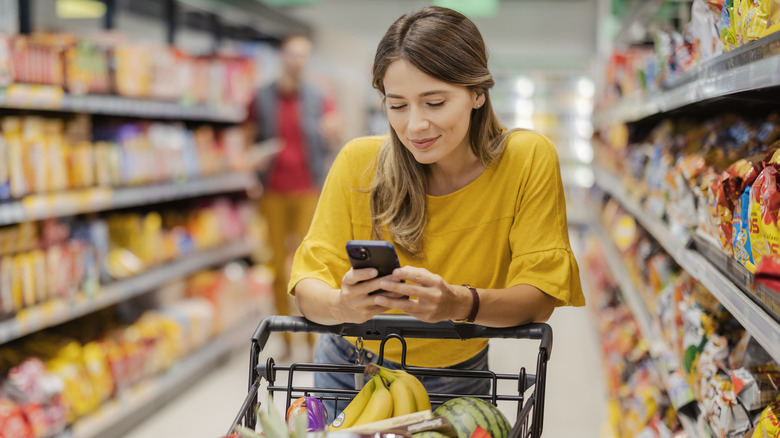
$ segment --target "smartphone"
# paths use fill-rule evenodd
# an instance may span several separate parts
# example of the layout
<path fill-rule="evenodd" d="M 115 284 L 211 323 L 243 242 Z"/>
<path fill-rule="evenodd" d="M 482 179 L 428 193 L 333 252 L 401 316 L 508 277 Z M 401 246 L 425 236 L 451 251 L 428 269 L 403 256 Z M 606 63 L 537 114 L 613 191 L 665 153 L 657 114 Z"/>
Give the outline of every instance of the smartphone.
<path fill-rule="evenodd" d="M 378 240 L 352 240 L 346 243 L 347 254 L 351 264 L 354 269 L 374 268 L 379 272 L 376 278 L 391 275 L 394 269 L 399 268 L 400 264 L 394 247 L 390 242 Z M 369 295 L 388 291 L 380 290 L 369 293 Z"/>

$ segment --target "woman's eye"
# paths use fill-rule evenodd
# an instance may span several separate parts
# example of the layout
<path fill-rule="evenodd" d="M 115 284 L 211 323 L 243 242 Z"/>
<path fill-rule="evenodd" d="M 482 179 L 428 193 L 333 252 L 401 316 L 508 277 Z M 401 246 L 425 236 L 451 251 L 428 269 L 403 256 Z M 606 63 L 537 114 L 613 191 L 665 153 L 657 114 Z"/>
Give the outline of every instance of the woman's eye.
<path fill-rule="evenodd" d="M 397 105 L 390 105 L 389 109 L 394 110 L 399 110 L 404 108 L 407 106 L 404 104 L 401 104 Z"/>
<path fill-rule="evenodd" d="M 443 106 L 445 102 L 443 101 L 439 102 L 430 102 L 429 101 L 428 106 L 433 107 L 439 107 Z"/>

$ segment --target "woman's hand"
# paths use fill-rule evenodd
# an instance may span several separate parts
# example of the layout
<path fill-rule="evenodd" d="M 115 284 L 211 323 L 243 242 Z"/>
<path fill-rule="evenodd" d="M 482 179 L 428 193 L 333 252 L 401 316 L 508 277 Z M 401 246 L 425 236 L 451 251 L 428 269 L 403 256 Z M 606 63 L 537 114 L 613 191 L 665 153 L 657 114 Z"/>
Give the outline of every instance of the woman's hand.
<path fill-rule="evenodd" d="M 381 288 L 380 283 L 384 281 L 393 281 L 386 277 L 376 278 L 378 271 L 373 268 L 367 268 L 365 269 L 352 269 L 348 270 L 342 279 L 342 286 L 339 292 L 338 305 L 341 314 L 340 319 L 345 322 L 352 323 L 361 323 L 366 321 L 376 315 L 387 311 L 389 307 L 377 304 L 375 300 L 375 296 L 368 294 Z"/>
<path fill-rule="evenodd" d="M 437 322 L 442 320 L 459 318 L 462 311 L 463 303 L 470 302 L 470 294 L 467 301 L 463 294 L 469 292 L 464 288 L 450 285 L 440 276 L 422 268 L 407 266 L 394 270 L 392 278 L 379 279 L 379 287 L 385 290 L 415 298 L 411 299 L 398 299 L 385 294 L 371 298 L 376 305 L 385 307 L 398 309 L 424 322 Z M 397 282 L 392 279 L 404 280 L 415 284 Z"/>

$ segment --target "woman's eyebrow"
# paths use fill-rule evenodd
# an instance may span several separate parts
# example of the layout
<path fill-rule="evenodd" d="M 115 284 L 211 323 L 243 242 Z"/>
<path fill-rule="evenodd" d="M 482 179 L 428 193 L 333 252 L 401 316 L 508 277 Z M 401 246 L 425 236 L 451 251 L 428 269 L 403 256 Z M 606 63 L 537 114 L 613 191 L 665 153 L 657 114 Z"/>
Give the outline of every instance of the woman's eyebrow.
<path fill-rule="evenodd" d="M 446 94 L 449 93 L 445 90 L 434 90 L 430 91 L 427 91 L 419 94 L 420 97 L 424 97 L 432 95 L 442 94 Z M 399 95 L 391 94 L 387 94 L 386 97 L 389 98 L 400 99 L 404 99 L 404 97 Z"/>

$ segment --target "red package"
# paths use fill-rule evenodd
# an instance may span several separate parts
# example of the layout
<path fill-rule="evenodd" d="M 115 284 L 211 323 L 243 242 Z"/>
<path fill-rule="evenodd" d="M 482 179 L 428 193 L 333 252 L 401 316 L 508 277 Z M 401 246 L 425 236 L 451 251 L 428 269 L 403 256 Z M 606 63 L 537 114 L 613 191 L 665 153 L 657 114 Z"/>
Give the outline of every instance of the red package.
<path fill-rule="evenodd" d="M 772 255 L 763 257 L 757 268 L 754 278 L 755 284 L 761 284 L 774 291 L 780 291 L 780 257 Z"/>
<path fill-rule="evenodd" d="M 713 210 L 711 211 L 713 222 L 717 227 L 723 249 L 730 254 L 732 253 L 733 233 L 733 227 L 732 222 L 735 204 L 746 188 L 752 186 L 757 177 L 772 155 L 773 151 L 758 154 L 752 157 L 739 160 L 727 168 L 714 183 L 711 188 L 713 195 Z"/>
<path fill-rule="evenodd" d="M 35 437 L 40 437 L 49 435 L 48 432 L 48 427 L 46 415 L 41 405 L 37 403 L 31 403 L 20 406 L 20 408 L 32 432 Z"/>
<path fill-rule="evenodd" d="M 35 437 L 20 408 L 13 401 L 6 399 L 0 399 L 0 438 L 35 438 Z"/>

